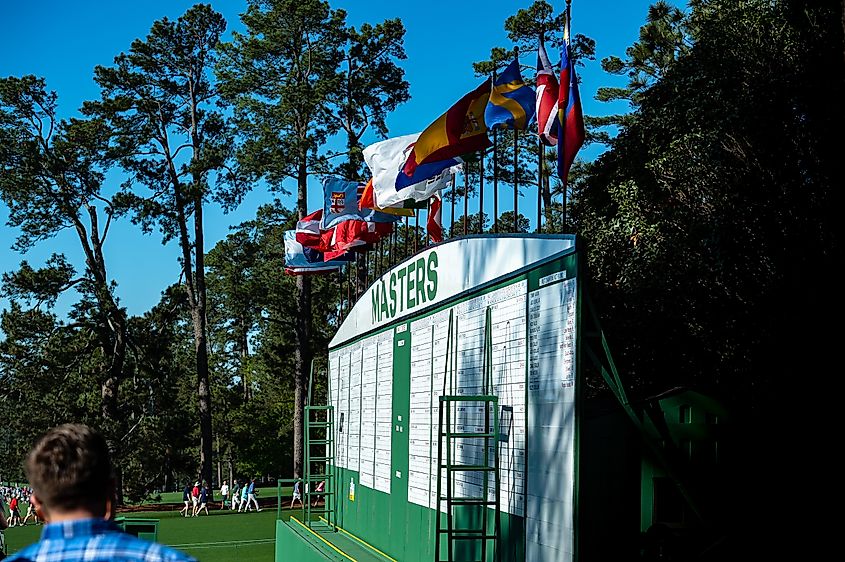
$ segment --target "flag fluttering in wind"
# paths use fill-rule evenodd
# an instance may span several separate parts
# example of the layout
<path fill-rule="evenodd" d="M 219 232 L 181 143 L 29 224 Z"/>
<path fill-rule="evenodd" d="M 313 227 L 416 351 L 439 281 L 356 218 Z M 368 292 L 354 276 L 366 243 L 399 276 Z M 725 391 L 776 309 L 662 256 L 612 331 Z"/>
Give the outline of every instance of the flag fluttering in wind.
<path fill-rule="evenodd" d="M 557 112 L 557 107 L 559 92 L 558 82 L 552 65 L 549 59 L 541 37 L 538 49 L 536 84 L 536 113 L 539 137 L 546 146 L 556 146 L 558 138 L 559 122 Z"/>
<path fill-rule="evenodd" d="M 427 231 L 433 243 L 439 243 L 443 241 L 442 220 L 442 201 L 439 191 L 431 197 L 428 214 L 427 225 Z"/>
<path fill-rule="evenodd" d="M 296 226 L 295 235 L 296 241 L 306 247 L 315 247 L 319 245 L 321 240 L 321 226 L 323 211 L 322 209 L 318 209 L 297 222 Z"/>
<path fill-rule="evenodd" d="M 480 86 L 463 97 L 421 133 L 408 156 L 403 168 L 404 173 L 409 176 L 413 175 L 417 167 L 428 162 L 440 161 L 489 147 L 491 143 L 487 136 L 487 128 L 484 121 L 484 114 L 490 95 L 491 81 L 488 77 Z"/>
<path fill-rule="evenodd" d="M 520 72 L 519 63 L 515 58 L 501 74 L 496 77 L 488 103 L 485 109 L 485 122 L 488 129 L 497 128 L 526 130 L 534 115 L 535 109 L 535 95 L 534 90 L 524 83 Z"/>
<path fill-rule="evenodd" d="M 337 259 L 332 261 L 324 261 L 323 254 L 312 249 L 307 249 L 297 241 L 295 230 L 289 230 L 284 233 L 285 253 L 285 273 L 289 275 L 300 275 L 326 273 L 338 270 L 346 264 L 346 260 Z"/>
<path fill-rule="evenodd" d="M 365 186 L 361 185 L 357 182 L 347 180 L 337 177 L 326 177 L 323 183 L 324 195 L 324 202 L 322 228 L 329 229 L 347 220 L 362 220 L 372 222 L 396 222 L 400 217 L 376 211 L 371 209 L 359 210 L 359 200 L 363 194 Z"/>
<path fill-rule="evenodd" d="M 570 32 L 569 27 L 569 14 L 567 13 L 561 59 L 561 73 L 558 102 L 559 133 L 558 138 L 558 175 L 565 184 L 567 180 L 568 173 L 576 154 L 584 142 L 585 136 L 585 130 L 576 74 L 569 47 Z"/>
<path fill-rule="evenodd" d="M 404 204 L 405 200 L 425 201 L 431 197 L 434 192 L 448 186 L 454 173 L 460 170 L 461 160 L 457 158 L 431 162 L 415 169 L 415 176 L 433 174 L 420 181 L 400 188 L 407 176 L 401 171 L 409 152 L 413 150 L 418 139 L 422 135 L 418 133 L 389 139 L 375 143 L 366 147 L 363 152 L 364 159 L 371 172 L 375 204 L 381 209 Z M 426 174 L 420 173 L 423 169 L 427 169 Z"/>
<path fill-rule="evenodd" d="M 396 205 L 387 207 L 379 207 L 376 203 L 372 177 L 366 185 L 359 201 L 359 210 L 372 209 L 381 212 L 394 215 L 410 217 L 414 215 L 414 209 L 418 208 L 419 203 L 413 200 L 408 199 Z"/>
<path fill-rule="evenodd" d="M 384 236 L 388 235 L 394 230 L 391 223 L 374 222 L 352 219 L 337 224 L 332 230 L 332 235 L 329 247 L 325 254 L 325 259 L 333 259 L 334 255 L 343 254 L 350 251 L 358 250 L 376 243 Z"/>

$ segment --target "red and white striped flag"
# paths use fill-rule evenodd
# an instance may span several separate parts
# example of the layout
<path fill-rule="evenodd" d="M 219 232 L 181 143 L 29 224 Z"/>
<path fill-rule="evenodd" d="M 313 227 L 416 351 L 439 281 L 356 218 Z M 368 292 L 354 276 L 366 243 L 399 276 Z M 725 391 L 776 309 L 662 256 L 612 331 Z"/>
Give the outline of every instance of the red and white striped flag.
<path fill-rule="evenodd" d="M 556 145 L 559 127 L 558 112 L 558 105 L 559 88 L 558 81 L 555 75 L 555 71 L 549 59 L 541 37 L 538 50 L 536 85 L 536 113 L 539 135 L 544 144 L 551 146 Z"/>
<path fill-rule="evenodd" d="M 321 228 L 320 228 L 323 212 L 322 208 L 306 216 L 297 222 L 296 226 L 295 235 L 296 241 L 304 246 L 309 247 L 318 246 L 321 240 Z"/>
<path fill-rule="evenodd" d="M 431 198 L 428 212 L 427 227 L 427 231 L 433 243 L 439 243 L 443 241 L 442 222 L 442 200 L 439 192 L 435 192 Z"/>

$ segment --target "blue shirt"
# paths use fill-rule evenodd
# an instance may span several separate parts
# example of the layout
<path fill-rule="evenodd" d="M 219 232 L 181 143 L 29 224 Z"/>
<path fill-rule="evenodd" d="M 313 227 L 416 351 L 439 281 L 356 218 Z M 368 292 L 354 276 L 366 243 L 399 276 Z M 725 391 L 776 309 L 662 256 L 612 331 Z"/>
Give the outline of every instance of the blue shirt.
<path fill-rule="evenodd" d="M 197 562 L 194 558 L 172 548 L 135 537 L 122 531 L 114 522 L 96 518 L 46 524 L 42 532 L 40 541 L 29 546 L 10 556 L 6 561 L 35 562 L 70 562 L 74 561 L 99 562 Z"/>

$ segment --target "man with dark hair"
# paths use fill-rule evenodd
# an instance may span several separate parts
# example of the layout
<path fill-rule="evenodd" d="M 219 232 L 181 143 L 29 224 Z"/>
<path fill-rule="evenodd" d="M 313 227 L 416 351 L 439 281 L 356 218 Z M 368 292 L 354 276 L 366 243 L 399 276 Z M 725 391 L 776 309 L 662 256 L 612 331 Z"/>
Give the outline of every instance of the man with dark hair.
<path fill-rule="evenodd" d="M 9 561 L 47 562 L 81 560 L 92 562 L 197 562 L 193 558 L 172 548 L 124 533 L 113 521 L 115 513 L 115 494 L 110 457 L 106 442 L 102 434 L 87 426 L 79 424 L 66 424 L 52 429 L 37 442 L 25 461 L 25 471 L 33 491 L 31 499 L 38 514 L 46 523 L 39 542 L 28 546 L 11 557 Z"/>

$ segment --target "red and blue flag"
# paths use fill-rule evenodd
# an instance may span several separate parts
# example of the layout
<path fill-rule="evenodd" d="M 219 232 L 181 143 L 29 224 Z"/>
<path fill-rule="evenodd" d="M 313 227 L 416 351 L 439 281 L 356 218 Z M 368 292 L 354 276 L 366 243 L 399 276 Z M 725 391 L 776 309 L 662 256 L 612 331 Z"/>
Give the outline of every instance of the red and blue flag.
<path fill-rule="evenodd" d="M 564 42 L 562 47 L 560 83 L 558 101 L 558 118 L 559 122 L 558 145 L 558 175 L 565 184 L 567 180 L 568 173 L 577 153 L 585 140 L 585 129 L 576 73 L 569 48 L 569 26 L 567 17 L 564 33 Z"/>

